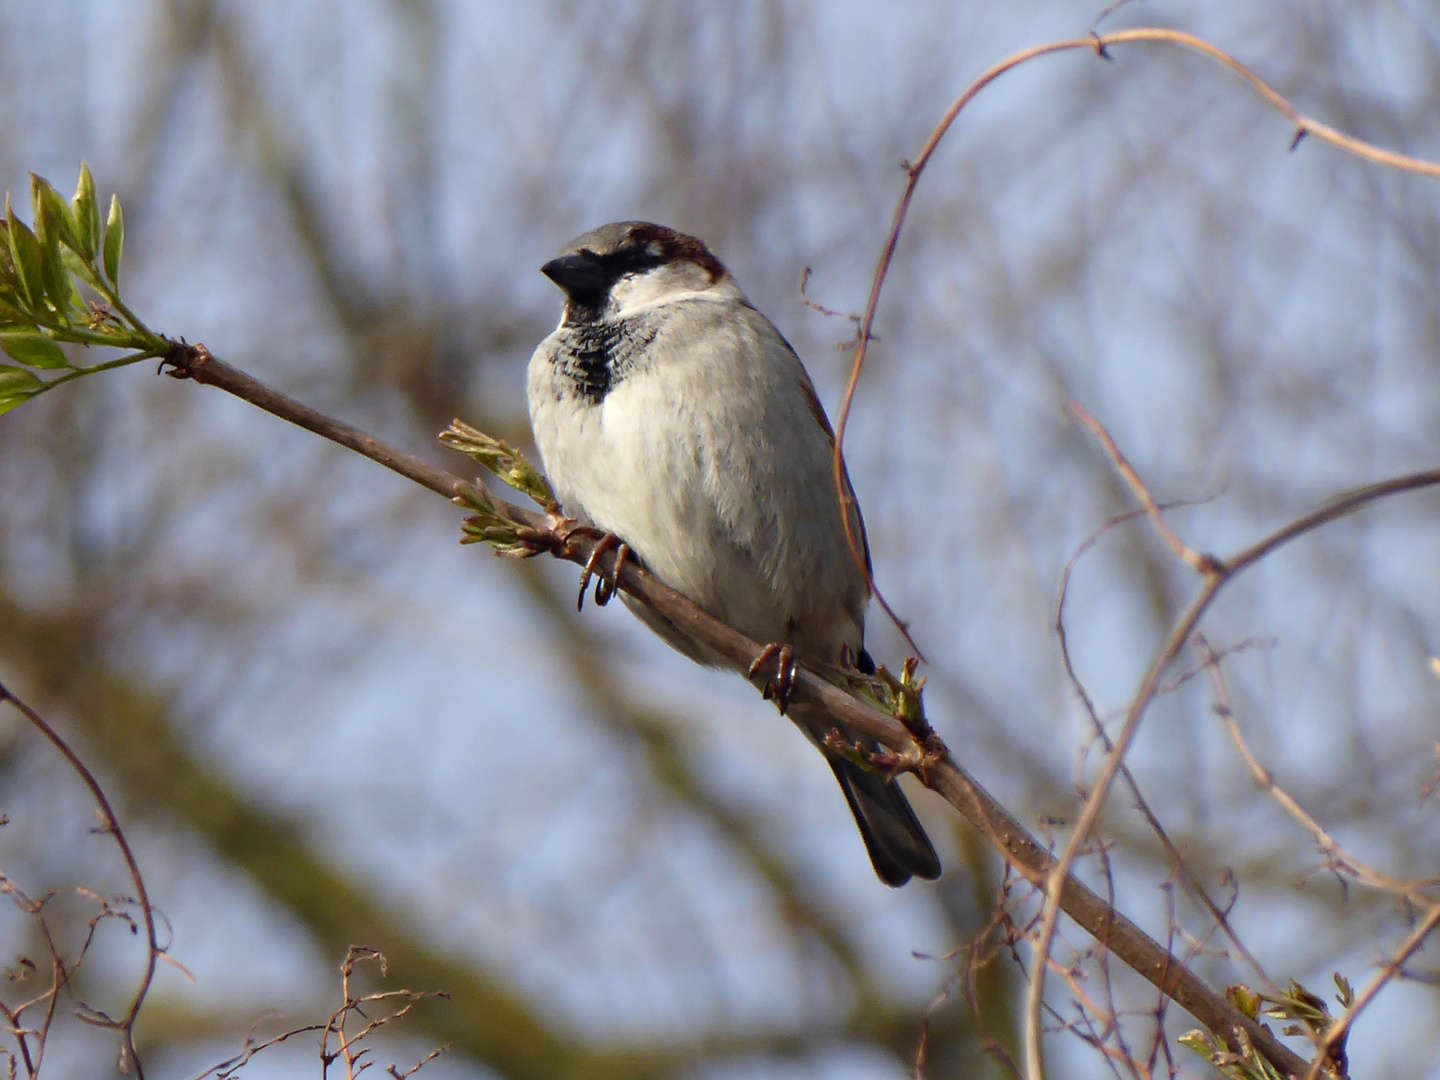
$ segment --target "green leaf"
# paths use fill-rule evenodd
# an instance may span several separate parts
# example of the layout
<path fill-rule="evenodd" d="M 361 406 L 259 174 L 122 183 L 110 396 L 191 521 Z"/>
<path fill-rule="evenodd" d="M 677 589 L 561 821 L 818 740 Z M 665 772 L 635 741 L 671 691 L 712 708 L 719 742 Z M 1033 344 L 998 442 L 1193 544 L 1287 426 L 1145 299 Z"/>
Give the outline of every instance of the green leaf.
<path fill-rule="evenodd" d="M 1226 987 L 1225 994 L 1227 1000 L 1252 1021 L 1257 1020 L 1262 1002 L 1261 996 L 1243 983 Z"/>
<path fill-rule="evenodd" d="M 87 164 L 82 160 L 76 191 L 71 203 L 71 210 L 75 226 L 77 239 L 81 246 L 76 252 L 87 261 L 94 260 L 101 232 L 101 222 L 93 179 Z"/>
<path fill-rule="evenodd" d="M 60 254 L 63 265 L 73 278 L 83 281 L 94 289 L 98 283 L 98 277 L 92 267 L 82 256 L 67 248 L 62 248 Z"/>
<path fill-rule="evenodd" d="M 0 333 L 0 348 L 12 359 L 31 368 L 42 369 L 72 368 L 65 354 L 54 341 L 42 335 L 27 333 Z"/>
<path fill-rule="evenodd" d="M 440 441 L 450 448 L 469 456 L 511 486 L 544 506 L 555 501 L 548 483 L 539 470 L 516 450 L 503 441 L 490 436 L 456 419 L 447 430 L 440 435 Z"/>
<path fill-rule="evenodd" d="M 69 249 L 54 245 L 43 248 L 46 291 L 62 323 L 69 324 L 78 314 L 82 321 L 87 317 L 80 295 L 62 257 Z"/>
<path fill-rule="evenodd" d="M 10 244 L 7 242 L 0 245 L 0 280 L 3 280 L 3 284 L 18 296 L 22 291 L 16 269 Z M 0 229 L 8 230 L 8 223 L 0 220 Z"/>
<path fill-rule="evenodd" d="M 10 253 L 17 272 L 16 277 L 28 306 L 34 309 L 39 307 L 44 296 L 43 255 L 39 241 L 33 232 L 25 225 L 14 217 L 7 192 L 5 213 Z"/>
<path fill-rule="evenodd" d="M 73 250 L 81 250 L 77 237 L 75 221 L 65 200 L 46 179 L 31 172 L 31 196 L 33 213 L 42 241 L 51 240 L 64 244 Z"/>
<path fill-rule="evenodd" d="M 11 397 L 19 395 L 30 395 L 43 386 L 42 381 L 31 371 L 0 364 L 0 397 Z"/>
<path fill-rule="evenodd" d="M 79 297 L 62 257 L 61 235 L 68 227 L 55 219 L 53 206 L 47 201 L 37 201 L 36 211 L 37 235 L 42 257 L 42 271 L 45 293 L 61 322 L 68 322 L 73 308 L 79 305 Z M 45 185 L 58 203 L 59 195 Z M 61 202 L 61 210 L 68 216 L 68 210 Z M 37 200 L 44 200 L 44 195 L 37 195 Z"/>
<path fill-rule="evenodd" d="M 118 275 L 124 238 L 123 216 L 117 195 L 112 195 L 107 220 L 103 248 L 103 259 L 105 272 L 111 284 L 118 287 Z"/>
<path fill-rule="evenodd" d="M 1208 1032 L 1198 1029 L 1194 1029 L 1178 1036 L 1177 1041 L 1194 1052 L 1209 1059 L 1218 1056 L 1223 1053 L 1223 1048 Z"/>
<path fill-rule="evenodd" d="M 1353 988 L 1349 980 L 1336 971 L 1333 975 L 1335 984 L 1339 992 L 1337 999 L 1342 1006 L 1347 1009 L 1354 1003 L 1354 995 Z"/>
<path fill-rule="evenodd" d="M 0 396 L 0 416 L 26 401 L 34 395 L 29 392 L 11 396 Z"/>
<path fill-rule="evenodd" d="M 35 324 L 28 314 L 21 310 L 24 301 L 7 285 L 0 285 L 0 329 L 18 329 L 31 330 L 35 329 Z M 0 244 L 0 251 L 5 251 L 5 245 Z"/>

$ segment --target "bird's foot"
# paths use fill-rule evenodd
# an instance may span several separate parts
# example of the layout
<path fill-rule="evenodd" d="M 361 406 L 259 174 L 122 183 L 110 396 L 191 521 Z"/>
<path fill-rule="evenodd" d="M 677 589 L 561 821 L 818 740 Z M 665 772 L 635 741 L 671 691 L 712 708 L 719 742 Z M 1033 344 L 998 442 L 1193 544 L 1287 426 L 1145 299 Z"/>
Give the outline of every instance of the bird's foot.
<path fill-rule="evenodd" d="M 763 698 L 767 700 L 773 699 L 782 715 L 786 713 L 796 677 L 796 667 L 793 648 L 790 644 L 770 643 L 749 667 L 748 675 L 752 680 L 768 665 L 773 665 L 772 673 L 767 679 L 762 691 Z"/>
<path fill-rule="evenodd" d="M 601 535 L 586 562 L 581 574 L 577 598 L 577 611 L 582 610 L 588 585 L 592 576 L 596 577 L 594 596 L 596 606 L 603 607 L 612 599 L 617 589 L 619 577 L 631 553 L 630 547 L 613 533 L 607 532 Z M 613 568 L 607 571 L 598 564 L 603 553 L 613 548 L 616 550 Z"/>

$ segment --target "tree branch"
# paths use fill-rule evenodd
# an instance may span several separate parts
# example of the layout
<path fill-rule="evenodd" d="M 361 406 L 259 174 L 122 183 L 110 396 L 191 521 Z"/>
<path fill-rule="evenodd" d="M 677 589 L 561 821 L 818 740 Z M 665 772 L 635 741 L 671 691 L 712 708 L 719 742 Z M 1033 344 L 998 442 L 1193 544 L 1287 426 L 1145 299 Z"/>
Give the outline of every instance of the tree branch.
<path fill-rule="evenodd" d="M 1237 1051 L 1236 1029 L 1243 1029 L 1254 1046 L 1281 1070 L 1300 1076 L 1307 1063 L 1205 984 L 1164 947 L 1068 872 L 1059 882 L 1058 907 L 1111 952 Z M 212 356 L 203 346 L 176 345 L 165 360 L 171 375 L 213 386 L 350 449 L 447 498 L 480 486 L 390 447 L 350 425 L 331 419 Z M 1052 877 L 1058 860 L 941 748 L 941 753 L 915 770 L 921 781 L 951 803 L 1020 874 L 1039 887 Z M 746 670 L 764 647 L 733 630 L 629 560 L 620 569 L 618 585 L 691 636 Z M 898 720 L 861 701 L 802 667 L 798 669 L 792 700 L 805 703 L 835 722 L 902 755 L 919 756 L 917 741 Z M 552 535 L 552 524 L 545 514 L 496 499 L 497 511 L 519 526 Z M 596 539 L 576 533 L 555 546 L 554 555 L 583 566 L 595 552 Z M 614 570 L 614 551 L 601 551 L 598 565 L 608 572 Z"/>
<path fill-rule="evenodd" d="M 1287 543 L 1384 497 L 1440 484 L 1440 469 L 1432 469 L 1364 486 L 1284 526 L 1227 560 L 1194 552 L 1166 526 L 1147 489 L 1100 424 L 1081 408 L 1078 414 L 1090 429 L 1100 435 L 1118 470 L 1137 491 L 1161 533 L 1182 561 L 1198 571 L 1203 584 L 1174 625 L 1145 675 L 1070 836 L 1045 881 L 1046 909 L 1041 929 L 1036 939 L 1027 994 L 1026 1051 L 1028 1080 L 1043 1080 L 1040 1019 L 1047 965 L 1061 910 L 1071 913 L 1063 904 L 1062 891 L 1072 879 L 1070 868 L 1090 838 L 1145 713 L 1161 689 L 1161 678 L 1194 634 L 1201 619 L 1222 589 L 1237 575 Z M 1270 1054 L 1257 1043 L 1267 1058 Z"/>

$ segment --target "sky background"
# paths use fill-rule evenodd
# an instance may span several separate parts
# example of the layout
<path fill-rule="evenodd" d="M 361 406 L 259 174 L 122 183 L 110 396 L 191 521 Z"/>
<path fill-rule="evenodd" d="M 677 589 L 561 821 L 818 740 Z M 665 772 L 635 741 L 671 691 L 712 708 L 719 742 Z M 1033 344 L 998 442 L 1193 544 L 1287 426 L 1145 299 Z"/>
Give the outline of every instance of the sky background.
<path fill-rule="evenodd" d="M 617 606 L 573 612 L 574 566 L 501 561 L 457 544 L 459 515 L 429 494 L 224 395 L 138 366 L 80 382 L 0 417 L 0 677 L 70 734 L 117 803 L 186 976 L 163 964 L 140 1028 L 148 1076 L 186 1078 L 237 1050 L 259 1017 L 268 1032 L 328 1015 L 347 943 L 380 948 L 407 986 L 453 992 L 418 1009 L 381 1057 L 407 1065 L 443 1041 L 456 1046 L 426 1077 L 547 1076 L 600 1050 L 678 1076 L 894 1078 L 909 1075 L 926 1006 L 940 993 L 927 1075 L 1004 1076 L 952 981 L 1000 895 L 1000 865 L 935 796 L 913 796 L 948 870 L 939 884 L 879 886 L 822 759 L 740 679 L 688 665 Z M 1084 4 L 550 3 L 57 0 L 0 4 L 0 179 L 19 197 L 35 170 L 68 192 L 82 157 L 126 208 L 125 298 L 147 322 L 401 448 L 463 472 L 433 438 L 453 416 L 525 445 L 524 365 L 561 307 L 539 267 L 576 234 L 612 219 L 657 220 L 703 237 L 802 355 L 833 417 L 848 370 L 852 323 L 807 308 L 802 295 L 841 313 L 861 310 L 909 158 L 971 79 L 1016 48 L 1089 33 L 1101 8 Z M 1217 65 L 1171 47 L 1049 57 L 1008 74 L 965 111 L 923 177 L 886 287 L 846 446 L 882 588 L 928 654 L 930 717 L 957 757 L 1027 825 L 1062 839 L 1100 758 L 1053 632 L 1061 576 L 1087 537 L 1135 502 L 1067 406 L 1076 400 L 1105 424 L 1143 477 L 1191 546 L 1226 555 L 1348 488 L 1440 461 L 1440 187 L 1306 140 Z M 1250 746 L 1355 857 L 1398 877 L 1434 876 L 1440 828 L 1424 787 L 1440 765 L 1438 496 L 1419 493 L 1335 523 L 1229 585 L 1204 624 Z M 1328 874 L 1310 839 L 1249 778 L 1201 676 L 1157 700 L 1129 759 L 1139 785 L 1197 876 L 1234 906 L 1231 924 L 1274 982 L 1365 981 L 1414 916 L 1390 896 Z M 1440 20 L 1426 4 L 1129 4 L 1100 26 L 1171 25 L 1203 36 L 1251 66 L 1305 113 L 1390 149 L 1440 159 Z M 1066 609 L 1071 657 L 1102 718 L 1114 722 L 1197 582 L 1142 522 L 1111 529 L 1075 566 Z M 61 885 L 129 888 L 76 783 L 14 715 L 0 715 L 0 871 L 32 894 Z M 1207 943 L 1195 966 L 1214 987 L 1259 978 L 1220 943 L 1123 790 L 1104 823 L 1119 907 L 1156 935 Z M 1438 965 L 1423 953 L 1354 1028 L 1355 1076 L 1440 1077 Z M 132 941 L 106 926 L 77 985 L 83 998 L 117 1008 L 138 969 Z M 112 1035 L 67 1021 L 50 1042 L 48 1076 L 111 1076 Z M 977 980 L 987 1032 L 1013 1049 L 1022 973 L 1004 954 Z M 1046 1040 L 1054 1077 L 1112 1075 L 1072 1031 Z M 314 1076 L 314 1048 L 296 1042 L 258 1055 L 242 1076 Z M 1151 996 L 1116 972 L 1116 994 L 1145 1046 Z M 894 665 L 904 646 L 872 611 L 871 651 Z M 3 912 L 6 956 L 35 949 L 26 920 Z M 1074 1020 L 1072 997 L 1052 980 L 1051 1004 Z M 72 934 L 88 916 L 78 900 L 60 921 Z M 1088 944 L 1072 926 L 1058 957 Z"/>

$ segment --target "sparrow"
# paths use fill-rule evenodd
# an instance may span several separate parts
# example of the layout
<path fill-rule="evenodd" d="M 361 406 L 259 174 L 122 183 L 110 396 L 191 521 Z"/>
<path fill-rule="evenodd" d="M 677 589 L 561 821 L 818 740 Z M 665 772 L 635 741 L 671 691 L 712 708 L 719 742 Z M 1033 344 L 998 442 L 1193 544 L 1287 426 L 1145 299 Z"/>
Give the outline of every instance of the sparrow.
<path fill-rule="evenodd" d="M 863 648 L 864 615 L 869 598 L 869 553 L 862 520 L 847 478 L 843 505 L 833 479 L 834 435 L 803 363 L 781 333 L 749 301 L 727 269 L 700 240 L 657 224 L 629 221 L 604 225 L 577 238 L 540 270 L 566 294 L 561 323 L 539 345 L 528 365 L 527 388 L 532 431 L 548 478 L 565 514 L 623 542 L 625 554 L 710 614 L 779 655 L 781 676 L 794 658 L 823 673 L 851 665 L 873 674 L 874 664 Z M 825 742 L 831 724 L 796 704 L 789 713 L 827 760 L 847 799 L 876 874 L 889 886 L 940 876 L 939 859 L 895 778 L 866 768 Z M 622 595 L 631 610 L 672 647 L 704 665 L 734 666 L 652 610 Z M 845 531 L 845 512 L 866 564 L 859 566 Z"/>

